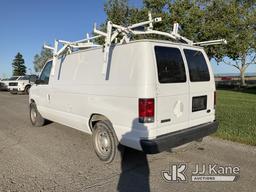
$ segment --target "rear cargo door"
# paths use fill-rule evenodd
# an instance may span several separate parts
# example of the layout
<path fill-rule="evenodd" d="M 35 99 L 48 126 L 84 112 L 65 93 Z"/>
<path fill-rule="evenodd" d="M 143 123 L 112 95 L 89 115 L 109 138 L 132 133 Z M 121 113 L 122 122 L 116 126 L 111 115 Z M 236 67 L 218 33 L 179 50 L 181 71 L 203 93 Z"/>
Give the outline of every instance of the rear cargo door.
<path fill-rule="evenodd" d="M 190 103 L 189 110 L 189 127 L 190 127 L 213 121 L 214 117 L 214 97 L 215 85 L 213 75 L 211 68 L 210 63 L 204 51 L 199 49 L 183 48 L 184 53 L 189 72 L 189 105 Z"/>
<path fill-rule="evenodd" d="M 187 68 L 184 62 L 184 58 L 182 55 L 180 47 L 173 45 L 173 47 L 159 46 L 154 47 L 157 72 L 157 86 L 156 109 L 156 120 L 157 128 L 156 134 L 160 135 L 172 132 L 186 128 L 189 126 L 189 116 L 188 112 L 189 108 L 189 87 L 187 75 Z"/>

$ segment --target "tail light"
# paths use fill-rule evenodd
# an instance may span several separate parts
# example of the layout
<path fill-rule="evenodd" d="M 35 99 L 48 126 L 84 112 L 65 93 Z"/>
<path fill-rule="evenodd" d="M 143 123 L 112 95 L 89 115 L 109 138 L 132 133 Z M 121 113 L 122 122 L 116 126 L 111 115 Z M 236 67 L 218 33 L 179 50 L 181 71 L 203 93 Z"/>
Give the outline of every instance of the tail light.
<path fill-rule="evenodd" d="M 216 107 L 216 98 L 217 100 L 216 90 L 214 93 L 214 110 Z"/>
<path fill-rule="evenodd" d="M 155 108 L 154 103 L 154 99 L 152 98 L 148 99 L 139 99 L 138 108 L 139 106 L 139 122 L 142 123 L 150 123 L 154 122 Z"/>

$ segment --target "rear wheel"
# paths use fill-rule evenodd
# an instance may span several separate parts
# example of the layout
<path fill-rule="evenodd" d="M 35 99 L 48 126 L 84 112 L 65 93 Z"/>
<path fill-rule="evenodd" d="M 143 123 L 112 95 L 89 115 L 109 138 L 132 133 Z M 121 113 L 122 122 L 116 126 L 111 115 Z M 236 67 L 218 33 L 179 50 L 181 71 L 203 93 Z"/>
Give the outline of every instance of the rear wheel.
<path fill-rule="evenodd" d="M 44 125 L 46 120 L 43 118 L 37 109 L 36 105 L 34 102 L 30 104 L 30 119 L 33 126 L 39 127 Z"/>
<path fill-rule="evenodd" d="M 117 139 L 112 126 L 110 122 L 106 120 L 102 121 L 99 121 L 95 124 L 93 132 L 93 144 L 96 155 L 98 156 L 100 160 L 104 161 L 106 163 L 110 163 L 114 160 L 119 160 L 123 153 L 123 148 L 119 143 Z"/>

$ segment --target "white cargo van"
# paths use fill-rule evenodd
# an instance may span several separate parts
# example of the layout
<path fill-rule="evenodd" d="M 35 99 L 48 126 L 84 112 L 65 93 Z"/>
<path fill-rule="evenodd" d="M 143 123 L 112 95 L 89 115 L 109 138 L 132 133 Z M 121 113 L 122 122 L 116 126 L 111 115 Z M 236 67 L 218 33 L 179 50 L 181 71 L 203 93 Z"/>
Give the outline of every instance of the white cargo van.
<path fill-rule="evenodd" d="M 102 47 L 94 47 L 75 51 L 57 58 L 54 64 L 52 59 L 46 63 L 36 84 L 31 87 L 29 100 L 30 106 L 30 116 L 32 124 L 36 126 L 42 126 L 46 119 L 60 123 L 93 135 L 93 142 L 96 153 L 101 160 L 111 162 L 116 156 L 118 152 L 118 145 L 126 146 L 152 154 L 160 152 L 204 137 L 216 131 L 218 126 L 215 120 L 215 108 L 216 102 L 214 77 L 209 60 L 203 48 L 184 43 L 146 39 L 128 42 L 129 43 L 110 45 L 108 63 L 105 75 L 102 74 L 102 66 L 104 62 L 104 51 Z"/>

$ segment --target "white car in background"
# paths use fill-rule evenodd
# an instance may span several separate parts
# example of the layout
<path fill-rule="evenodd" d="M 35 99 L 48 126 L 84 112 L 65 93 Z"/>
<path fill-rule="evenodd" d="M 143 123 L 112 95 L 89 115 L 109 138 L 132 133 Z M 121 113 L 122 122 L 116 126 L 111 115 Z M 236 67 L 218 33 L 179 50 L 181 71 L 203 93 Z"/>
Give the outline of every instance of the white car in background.
<path fill-rule="evenodd" d="M 9 80 L 7 79 L 1 79 L 0 82 L 0 91 L 7 91 L 8 90 L 8 86 L 5 82 Z"/>
<path fill-rule="evenodd" d="M 1 90 L 2 90 L 6 91 L 10 89 L 8 87 L 10 82 L 15 81 L 22 77 L 23 76 L 12 76 L 11 78 L 3 79 L 0 81 L 1 86 Z"/>
<path fill-rule="evenodd" d="M 15 81 L 13 81 L 9 82 L 8 86 L 9 92 L 13 94 L 17 94 L 18 92 L 22 92 L 26 94 L 29 94 L 30 87 L 32 86 L 37 79 L 37 75 L 24 75 L 26 76 L 22 76 Z"/>

